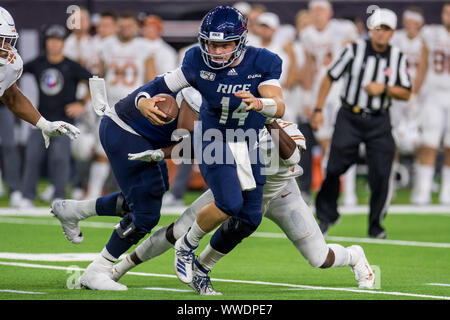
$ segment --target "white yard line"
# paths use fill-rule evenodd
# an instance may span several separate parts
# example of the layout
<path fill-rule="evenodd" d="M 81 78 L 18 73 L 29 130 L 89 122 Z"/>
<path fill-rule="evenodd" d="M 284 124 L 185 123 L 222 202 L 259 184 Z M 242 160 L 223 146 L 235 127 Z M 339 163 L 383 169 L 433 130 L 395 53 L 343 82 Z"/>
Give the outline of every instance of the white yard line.
<path fill-rule="evenodd" d="M 441 286 L 450 287 L 450 284 L 440 283 L 426 283 L 426 285 L 435 286 Z"/>
<path fill-rule="evenodd" d="M 450 216 L 450 206 L 446 205 L 434 204 L 432 205 L 417 206 L 415 205 L 391 205 L 388 209 L 388 215 L 395 214 L 436 214 Z M 38 207 L 30 209 L 17 209 L 6 207 L 0 207 L 0 216 L 53 216 L 50 212 L 50 207 Z M 343 215 L 367 215 L 369 210 L 368 205 L 358 205 L 356 206 L 340 206 L 338 210 Z M 188 207 L 184 206 L 178 206 L 176 207 L 162 207 L 161 212 L 162 215 L 180 215 Z M 315 211 L 314 207 L 311 208 Z"/>
<path fill-rule="evenodd" d="M 4 289 L 0 289 L 0 294 L 1 292 L 12 293 L 29 294 L 47 294 L 43 292 L 38 292 L 24 291 L 16 290 Z"/>
<path fill-rule="evenodd" d="M 345 237 L 331 236 L 327 236 L 326 239 L 327 240 L 342 242 L 357 242 L 362 243 L 383 244 L 394 245 L 407 246 L 424 247 L 445 248 L 450 248 L 450 243 L 442 243 L 428 242 L 408 241 L 400 240 L 378 239 L 367 238 Z"/>
<path fill-rule="evenodd" d="M 168 288 L 151 287 L 147 287 L 145 288 L 141 288 L 145 290 L 162 291 L 180 292 L 193 292 L 193 290 L 180 289 Z"/>
<path fill-rule="evenodd" d="M 446 300 L 450 300 L 450 296 L 440 296 L 400 292 L 369 290 L 365 290 L 346 288 L 327 287 L 302 285 L 270 282 L 223 279 L 212 278 L 211 281 L 234 283 L 257 285 L 275 286 L 282 287 L 296 288 L 314 290 L 321 290 L 332 291 L 349 292 L 365 294 L 376 294 L 408 297 Z M 83 271 L 83 268 L 57 266 L 33 264 L 9 262 L 0 262 L 0 265 L 21 267 L 36 268 L 59 270 L 76 270 Z M 153 277 L 176 278 L 176 275 L 159 274 L 135 272 L 128 272 L 127 275 L 132 275 Z"/>

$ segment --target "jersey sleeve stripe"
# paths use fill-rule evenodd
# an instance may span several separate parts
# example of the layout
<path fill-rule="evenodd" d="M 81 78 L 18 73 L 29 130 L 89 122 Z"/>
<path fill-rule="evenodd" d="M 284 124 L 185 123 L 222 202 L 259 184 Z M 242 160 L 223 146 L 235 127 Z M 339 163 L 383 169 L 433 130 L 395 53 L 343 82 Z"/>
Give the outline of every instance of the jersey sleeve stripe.
<path fill-rule="evenodd" d="M 341 77 L 347 66 L 353 57 L 352 46 L 348 45 L 344 51 L 338 59 L 332 66 L 328 71 L 328 75 L 329 75 L 331 79 L 335 81 Z"/>
<path fill-rule="evenodd" d="M 269 85 L 276 86 L 281 88 L 281 87 L 280 83 L 278 79 L 269 79 L 271 80 L 267 80 L 262 82 L 258 85 L 258 89 L 261 86 L 265 85 Z"/>

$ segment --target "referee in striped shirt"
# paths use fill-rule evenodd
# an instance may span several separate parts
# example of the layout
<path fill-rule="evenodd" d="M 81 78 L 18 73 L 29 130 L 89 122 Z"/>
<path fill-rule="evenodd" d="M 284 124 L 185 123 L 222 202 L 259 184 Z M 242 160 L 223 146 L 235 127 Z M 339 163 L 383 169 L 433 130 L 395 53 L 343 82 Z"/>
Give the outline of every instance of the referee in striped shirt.
<path fill-rule="evenodd" d="M 391 46 L 389 42 L 396 28 L 397 22 L 396 14 L 388 9 L 377 9 L 368 20 L 370 35 L 368 39 L 361 39 L 354 43 L 348 44 L 339 58 L 329 69 L 321 84 L 316 105 L 312 119 L 312 128 L 317 129 L 323 122 L 322 108 L 333 82 L 343 77 L 344 83 L 341 99 L 342 105 L 337 114 L 326 173 L 326 177 L 316 198 L 316 209 L 321 231 L 325 234 L 330 226 L 338 221 L 337 201 L 339 196 L 340 176 L 353 164 L 357 161 L 360 142 L 366 146 L 366 161 L 369 170 L 368 175 L 369 186 L 371 191 L 368 234 L 374 238 L 386 238 L 386 234 L 381 224 L 389 204 L 391 195 L 389 182 L 395 151 L 395 144 L 391 131 L 391 124 L 388 109 L 391 104 L 391 99 L 409 100 L 411 87 L 406 58 L 396 47 Z"/>

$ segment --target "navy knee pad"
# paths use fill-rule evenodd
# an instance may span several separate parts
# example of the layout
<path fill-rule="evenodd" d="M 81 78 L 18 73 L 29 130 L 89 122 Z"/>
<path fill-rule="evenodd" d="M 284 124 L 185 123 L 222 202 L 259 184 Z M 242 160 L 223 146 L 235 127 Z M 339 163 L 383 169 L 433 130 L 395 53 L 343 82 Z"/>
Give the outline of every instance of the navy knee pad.
<path fill-rule="evenodd" d="M 245 238 L 249 236 L 256 230 L 257 226 L 251 225 L 240 220 L 236 219 L 232 217 L 222 224 L 220 228 L 216 231 L 211 239 L 210 243 L 213 248 L 218 251 L 225 254 L 229 252 L 236 246 Z"/>
<path fill-rule="evenodd" d="M 136 227 L 135 223 L 133 221 L 131 214 L 127 214 L 117 226 L 116 224 L 115 230 L 118 236 L 122 239 L 126 241 L 131 244 L 137 244 L 148 232 L 142 228 Z"/>

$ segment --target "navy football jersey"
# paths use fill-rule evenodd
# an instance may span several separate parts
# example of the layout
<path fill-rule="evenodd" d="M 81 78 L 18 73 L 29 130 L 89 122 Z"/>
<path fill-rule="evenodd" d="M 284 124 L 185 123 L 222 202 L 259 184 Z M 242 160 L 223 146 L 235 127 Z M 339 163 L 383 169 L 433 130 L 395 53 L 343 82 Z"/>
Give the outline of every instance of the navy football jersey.
<path fill-rule="evenodd" d="M 182 65 L 182 71 L 187 81 L 190 84 L 199 91 L 207 103 L 202 105 L 199 118 L 202 122 L 203 130 L 214 128 L 221 130 L 224 135 L 226 129 L 243 129 L 244 131 L 250 128 L 257 129 L 261 129 L 264 125 L 265 117 L 257 111 L 245 111 L 247 105 L 233 94 L 239 91 L 249 91 L 256 97 L 260 97 L 258 90 L 258 86 L 265 81 L 280 79 L 282 60 L 275 54 L 265 49 L 248 46 L 242 59 L 238 65 L 234 67 L 229 67 L 218 70 L 212 70 L 204 63 L 200 49 L 197 45 L 186 52 Z"/>
<path fill-rule="evenodd" d="M 240 129 L 246 130 L 250 128 L 261 129 L 264 125 L 265 117 L 260 113 L 253 111 L 245 112 L 246 104 L 233 95 L 240 90 L 249 91 L 255 96 L 259 98 L 258 87 L 261 83 L 272 80 L 278 80 L 280 76 L 282 61 L 277 55 L 265 49 L 251 47 L 247 47 L 244 56 L 238 65 L 220 70 L 212 70 L 204 63 L 201 53 L 200 48 L 196 46 L 187 51 L 181 69 L 182 75 L 185 79 L 176 79 L 175 83 L 167 83 L 167 74 L 159 77 L 139 88 L 115 105 L 115 110 L 120 118 L 138 133 L 145 137 L 150 138 L 161 130 L 165 131 L 166 126 L 171 128 L 170 125 L 162 126 L 159 130 L 146 119 L 136 107 L 135 102 L 137 96 L 143 93 L 152 96 L 161 93 L 171 93 L 176 92 L 187 86 L 192 86 L 200 92 L 205 102 L 200 109 L 200 120 L 202 120 L 203 130 L 211 128 L 217 128 L 225 134 L 224 129 Z"/>

